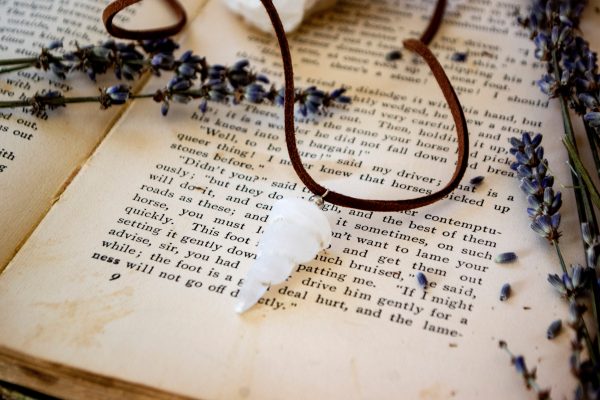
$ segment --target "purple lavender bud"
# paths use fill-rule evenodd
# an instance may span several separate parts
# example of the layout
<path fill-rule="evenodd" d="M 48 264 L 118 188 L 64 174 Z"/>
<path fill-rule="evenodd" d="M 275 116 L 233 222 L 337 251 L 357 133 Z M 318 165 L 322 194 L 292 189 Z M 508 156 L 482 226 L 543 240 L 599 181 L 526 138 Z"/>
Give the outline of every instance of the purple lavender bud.
<path fill-rule="evenodd" d="M 600 112 L 589 112 L 584 115 L 584 120 L 589 123 L 590 126 L 596 128 L 600 127 Z"/>
<path fill-rule="evenodd" d="M 167 85 L 167 89 L 170 91 L 183 91 L 189 89 L 192 85 L 192 81 L 187 79 L 184 79 L 178 76 L 176 76 L 170 80 Z"/>
<path fill-rule="evenodd" d="M 577 324 L 581 317 L 584 309 L 583 308 L 579 306 L 575 300 L 572 300 L 569 305 L 569 309 L 568 320 L 569 325 L 574 326 Z"/>
<path fill-rule="evenodd" d="M 339 88 L 332 91 L 329 96 L 333 99 L 336 99 L 341 96 L 345 93 L 347 89 L 342 87 L 343 88 Z"/>
<path fill-rule="evenodd" d="M 556 290 L 562 295 L 564 296 L 568 293 L 565 287 L 562 279 L 556 274 L 549 274 L 547 279 L 548 281 L 554 288 Z"/>
<path fill-rule="evenodd" d="M 562 277 L 563 286 L 565 287 L 567 291 L 572 291 L 574 288 L 571 278 L 567 273 L 564 273 Z"/>
<path fill-rule="evenodd" d="M 550 187 L 546 187 L 544 190 L 543 199 L 544 203 L 545 203 L 548 205 L 552 204 L 552 203 L 554 199 L 554 193 L 552 188 Z"/>
<path fill-rule="evenodd" d="M 180 56 L 179 61 L 183 63 L 184 63 L 188 62 L 191 58 L 193 54 L 194 53 L 190 50 L 187 50 Z"/>
<path fill-rule="evenodd" d="M 544 216 L 538 216 L 530 225 L 531 229 L 539 235 L 543 237 L 547 237 L 548 233 L 547 228 L 549 231 L 550 227 L 550 226 L 542 222 L 541 219 Z"/>
<path fill-rule="evenodd" d="M 120 85 L 109 86 L 105 91 L 106 94 L 110 99 L 111 104 L 115 104 L 117 105 L 124 104 L 128 99 L 130 95 L 130 89 L 127 85 L 118 84 Z"/>
<path fill-rule="evenodd" d="M 263 101 L 265 93 L 264 88 L 259 84 L 251 84 L 246 87 L 245 94 L 245 96 L 247 100 L 253 103 L 259 103 Z"/>
<path fill-rule="evenodd" d="M 550 340 L 554 339 L 560 332 L 562 327 L 562 322 L 560 319 L 552 322 L 549 326 L 547 330 L 547 339 Z"/>
<path fill-rule="evenodd" d="M 464 62 L 467 60 L 468 54 L 469 53 L 463 52 L 456 52 L 452 54 L 451 59 L 452 61 L 457 62 Z"/>
<path fill-rule="evenodd" d="M 248 67 L 249 65 L 249 61 L 245 59 L 243 59 L 238 61 L 232 66 L 233 71 L 234 70 L 242 70 Z"/>
<path fill-rule="evenodd" d="M 537 195 L 540 189 L 539 184 L 535 181 L 534 181 L 524 178 L 525 179 L 521 179 L 521 182 L 520 187 L 524 193 L 531 195 Z"/>
<path fill-rule="evenodd" d="M 592 245 L 594 246 L 589 246 L 586 250 L 586 259 L 587 263 L 590 267 L 595 268 L 597 264 L 598 256 L 597 245 Z"/>
<path fill-rule="evenodd" d="M 501 287 L 499 299 L 501 301 L 505 301 L 510 297 L 511 293 L 511 288 L 510 284 L 506 283 Z"/>
<path fill-rule="evenodd" d="M 553 230 L 557 230 L 560 224 L 561 218 L 561 214 L 557 212 L 558 213 L 556 213 L 550 217 L 550 223 L 552 227 Z"/>
<path fill-rule="evenodd" d="M 194 78 L 196 74 L 196 70 L 192 65 L 185 63 L 181 64 L 177 69 L 178 74 L 186 78 Z"/>
<path fill-rule="evenodd" d="M 589 109 L 594 109 L 598 107 L 599 106 L 598 102 L 595 97 L 587 93 L 580 93 L 578 96 L 579 100 L 583 102 L 585 106 Z"/>
<path fill-rule="evenodd" d="M 509 142 L 514 148 L 518 148 L 523 146 L 523 144 L 520 140 L 515 137 L 511 137 L 510 139 L 509 137 Z"/>
<path fill-rule="evenodd" d="M 550 234 L 552 232 L 553 228 L 552 217 L 551 217 L 547 215 L 542 215 L 536 220 L 539 224 L 540 226 L 546 234 Z"/>
<path fill-rule="evenodd" d="M 542 186 L 544 189 L 550 187 L 552 187 L 554 183 L 554 177 L 550 175 L 548 175 L 543 178 L 542 182 Z M 538 167 L 538 172 L 537 170 L 538 175 L 543 175 L 547 172 L 545 168 L 543 170 L 539 168 Z M 559 192 L 554 196 L 560 196 L 560 192 Z"/>
<path fill-rule="evenodd" d="M 524 358 L 521 356 L 518 356 L 514 357 L 513 362 L 518 373 L 521 374 L 525 375 L 527 374 L 527 370 Z"/>
<path fill-rule="evenodd" d="M 55 41 L 51 41 L 46 48 L 48 50 L 53 50 L 64 47 L 62 41 L 58 40 L 53 40 Z"/>
<path fill-rule="evenodd" d="M 587 245 L 591 245 L 592 244 L 594 239 L 590 229 L 589 223 L 585 222 L 581 224 L 581 228 L 582 234 L 583 239 Z"/>
<path fill-rule="evenodd" d="M 161 106 L 161 112 L 162 116 L 166 116 L 168 114 L 169 108 L 169 103 L 167 102 L 163 102 Z"/>
<path fill-rule="evenodd" d="M 560 192 L 558 192 L 555 196 L 554 200 L 552 204 L 549 208 L 549 213 L 557 213 L 557 211 L 561 208 L 562 204 L 562 193 Z"/>
<path fill-rule="evenodd" d="M 529 158 L 525 153 L 519 152 L 515 154 L 515 158 L 518 160 L 516 161 L 524 165 L 528 165 L 529 161 Z"/>
<path fill-rule="evenodd" d="M 397 50 L 393 50 L 393 51 L 388 52 L 385 57 L 386 61 L 393 62 L 391 61 L 396 61 L 402 59 L 402 55 L 401 51 Z"/>
<path fill-rule="evenodd" d="M 158 69 L 169 70 L 173 68 L 175 63 L 175 59 L 170 55 L 169 55 L 161 53 L 154 55 L 151 60 L 151 66 Z"/>
<path fill-rule="evenodd" d="M 520 163 L 517 163 L 517 166 L 516 171 L 518 175 L 519 178 L 530 178 L 534 175 L 532 170 L 528 165 L 524 165 Z"/>
<path fill-rule="evenodd" d="M 581 265 L 577 264 L 572 267 L 572 273 L 571 280 L 574 288 L 577 288 L 581 286 L 584 281 L 584 269 Z"/>
<path fill-rule="evenodd" d="M 259 74 L 256 76 L 256 80 L 265 84 L 269 84 L 270 82 L 270 81 L 267 76 L 266 76 L 262 74 Z"/>
<path fill-rule="evenodd" d="M 502 264 L 509 263 L 514 261 L 518 258 L 517 257 L 516 253 L 512 252 L 505 252 L 497 255 L 494 260 L 497 263 Z"/>
<path fill-rule="evenodd" d="M 416 276 L 417 281 L 419 285 L 422 289 L 426 289 L 428 284 L 428 281 L 426 277 L 422 272 L 418 272 Z"/>
<path fill-rule="evenodd" d="M 207 111 L 208 103 L 206 99 L 204 97 L 200 102 L 199 109 L 203 114 Z"/>
<path fill-rule="evenodd" d="M 477 176 L 472 178 L 471 178 L 469 182 L 471 185 L 476 186 L 480 185 L 483 181 L 485 179 L 484 176 Z"/>
<path fill-rule="evenodd" d="M 305 103 L 308 114 L 317 114 L 319 111 L 319 106 L 321 105 L 316 103 L 309 101 Z"/>
<path fill-rule="evenodd" d="M 532 141 L 532 145 L 531 143 L 532 148 L 535 148 L 535 154 L 538 159 L 541 160 L 544 158 L 544 148 L 540 146 L 541 147 L 535 147 L 537 146 L 534 141 L 537 137 L 536 135 Z M 540 164 L 540 165 L 546 167 L 542 164 Z"/>
<path fill-rule="evenodd" d="M 305 104 L 300 104 L 299 106 L 299 110 L 300 114 L 304 117 L 307 117 L 308 113 L 308 112 L 307 108 Z"/>

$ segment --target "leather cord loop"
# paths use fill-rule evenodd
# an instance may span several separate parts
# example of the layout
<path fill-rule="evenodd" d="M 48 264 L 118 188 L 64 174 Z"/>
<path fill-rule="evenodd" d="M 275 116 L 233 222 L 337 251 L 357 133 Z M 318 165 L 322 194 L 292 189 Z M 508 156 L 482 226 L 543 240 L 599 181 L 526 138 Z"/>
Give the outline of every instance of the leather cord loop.
<path fill-rule="evenodd" d="M 284 108 L 285 138 L 290 159 L 296 173 L 308 189 L 328 202 L 339 206 L 371 211 L 402 211 L 425 206 L 442 199 L 457 187 L 466 170 L 468 161 L 468 134 L 466 121 L 462 107 L 455 92 L 442 67 L 436 58 L 423 41 L 423 37 L 429 41 L 438 30 L 445 3 L 444 0 L 439 1 L 426 32 L 421 39 L 410 39 L 403 42 L 405 48 L 417 54 L 424 59 L 431 70 L 444 96 L 453 117 L 458 137 L 458 158 L 452 178 L 441 190 L 426 196 L 404 200 L 378 200 L 362 199 L 344 195 L 327 189 L 316 182 L 304 167 L 296 143 L 294 121 L 294 107 L 295 93 L 292 62 L 288 41 L 278 13 L 271 0 L 261 0 L 272 22 L 281 52 L 283 64 L 285 81 Z"/>
<path fill-rule="evenodd" d="M 441 190 L 426 196 L 403 200 L 376 200 L 355 198 L 328 190 L 315 181 L 304 167 L 296 144 L 294 120 L 295 89 L 294 85 L 292 61 L 287 37 L 278 13 L 271 0 L 261 0 L 269 16 L 277 37 L 282 57 L 285 81 L 284 109 L 285 137 L 289 156 L 294 169 L 301 180 L 310 191 L 332 204 L 370 211 L 402 211 L 425 206 L 442 199 L 457 187 L 466 170 L 468 161 L 468 134 L 466 120 L 458 98 L 441 65 L 427 46 L 439 30 L 446 5 L 446 0 L 438 0 L 435 9 L 425 30 L 419 39 L 409 39 L 402 42 L 405 48 L 417 54 L 425 60 L 441 89 L 453 117 L 458 138 L 458 157 L 455 170 L 450 180 Z M 177 16 L 178 22 L 168 27 L 145 30 L 128 30 L 112 24 L 113 19 L 120 11 L 142 0 L 117 0 L 108 5 L 103 12 L 103 20 L 108 32 L 117 37 L 137 40 L 158 39 L 178 33 L 186 23 L 186 12 L 177 0 L 166 0 Z"/>
<path fill-rule="evenodd" d="M 118 26 L 113 23 L 113 19 L 119 12 L 132 5 L 142 0 L 118 0 L 111 3 L 104 9 L 102 17 L 106 29 L 113 37 L 135 40 L 144 40 L 159 39 L 174 35 L 180 32 L 185 25 L 187 19 L 185 10 L 177 0 L 165 0 L 169 6 L 175 13 L 177 18 L 177 22 L 169 26 L 159 28 L 143 30 L 129 30 Z"/>

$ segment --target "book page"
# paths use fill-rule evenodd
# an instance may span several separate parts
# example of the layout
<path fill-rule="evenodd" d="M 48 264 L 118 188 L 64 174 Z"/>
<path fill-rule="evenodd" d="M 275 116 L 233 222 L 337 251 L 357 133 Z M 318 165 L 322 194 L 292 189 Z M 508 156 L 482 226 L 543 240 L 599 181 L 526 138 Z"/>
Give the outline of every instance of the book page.
<path fill-rule="evenodd" d="M 50 116 L 37 117 L 25 109 L 0 109 L 0 190 L 2 197 L 0 213 L 0 272 L 13 255 L 18 244 L 27 236 L 50 206 L 53 198 L 102 138 L 121 110 L 117 107 L 101 112 L 97 103 L 83 105 L 79 104 L 53 111 Z M 65 0 L 61 1 L 31 2 L 0 2 L 0 54 L 2 59 L 36 57 L 42 48 L 57 40 L 62 41 L 65 51 L 73 51 L 77 45 L 96 44 L 109 38 L 101 21 L 102 10 L 109 2 Z M 42 90 L 59 90 L 66 96 L 93 96 L 98 94 L 98 87 L 109 86 L 117 82 L 111 72 L 98 78 L 97 82 L 90 81 L 82 72 L 69 73 L 68 79 L 61 79 L 52 73 L 33 68 L 0 74 L 0 100 L 7 101 L 29 97 Z M 147 5 L 130 7 L 117 15 L 115 23 L 130 27 L 145 27 L 160 26 L 169 22 L 170 11 L 158 0 Z M 188 0 L 182 3 L 191 16 L 195 15 L 201 2 Z"/>
<path fill-rule="evenodd" d="M 0 278 L 0 344 L 12 351 L 186 396 L 215 399 L 340 398 L 349 399 L 532 398 L 497 342 L 502 338 L 532 366 L 538 365 L 538 381 L 558 399 L 571 394 L 574 384 L 569 378 L 569 334 L 563 334 L 550 343 L 545 337 L 548 324 L 568 313 L 546 281 L 547 274 L 560 271 L 552 248 L 529 229 L 526 202 L 509 167 L 508 138 L 525 130 L 548 132 L 544 145 L 558 181 L 569 182 L 559 137 L 560 114 L 532 84 L 541 72 L 532 55 L 532 44 L 514 22 L 515 1 L 493 1 L 485 6 L 458 0 L 450 5 L 441 29 L 431 46 L 446 70 L 466 111 L 471 141 L 469 167 L 462 185 L 444 200 L 425 208 L 398 213 L 370 213 L 327 204 L 325 213 L 333 228 L 333 244 L 309 263 L 298 265 L 284 284 L 273 286 L 254 308 L 241 316 L 233 312 L 237 294 L 255 258 L 256 246 L 275 200 L 285 197 L 310 197 L 290 166 L 284 140 L 282 109 L 268 105 L 231 105 L 210 103 L 205 115 L 195 105 L 172 106 L 167 117 L 161 118 L 154 103 L 140 101 L 128 110 Z M 340 0 L 336 9 L 310 19 L 290 38 L 298 86 L 346 87 L 354 103 L 328 109 L 324 115 L 298 120 L 297 140 L 308 169 L 316 180 L 329 189 L 368 198 L 395 199 L 417 197 L 436 190 L 450 178 L 456 158 L 456 135 L 450 113 L 426 65 L 406 50 L 397 62 L 385 62 L 385 55 L 424 29 L 433 2 Z M 192 48 L 211 63 L 230 64 L 244 57 L 276 84 L 282 84 L 282 67 L 274 37 L 246 26 L 219 1 L 210 1 L 190 26 L 184 48 Z M 565 194 L 564 231 L 578 230 L 568 190 Z M 562 238 L 567 260 L 581 261 L 574 234 Z M 508 250 L 518 253 L 518 262 L 496 265 L 493 257 Z M 514 289 L 509 301 L 499 302 L 500 287 L 508 281 Z M 429 283 L 425 291 L 417 284 L 416 273 L 425 273 Z M 451 60 L 454 52 L 468 53 L 463 63 Z M 474 176 L 485 176 L 479 187 L 468 184 Z"/>

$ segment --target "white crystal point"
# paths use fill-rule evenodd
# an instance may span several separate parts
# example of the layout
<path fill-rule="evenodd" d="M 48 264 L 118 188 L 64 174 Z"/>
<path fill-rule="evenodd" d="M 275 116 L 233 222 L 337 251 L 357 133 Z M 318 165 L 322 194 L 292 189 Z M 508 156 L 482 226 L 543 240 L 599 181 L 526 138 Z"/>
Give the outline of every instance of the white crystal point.
<path fill-rule="evenodd" d="M 334 5 L 337 0 L 272 0 L 279 14 L 286 32 L 291 32 L 297 28 L 305 17 L 313 13 L 330 7 Z M 264 8 L 259 0 L 224 0 L 230 9 L 244 17 L 245 20 L 256 27 L 266 32 L 272 32 L 272 26 L 269 18 Z"/>
<path fill-rule="evenodd" d="M 286 280 L 297 264 L 310 261 L 322 250 L 328 247 L 331 241 L 331 228 L 325 214 L 314 204 L 306 200 L 295 198 L 285 198 L 277 201 L 273 207 L 263 234 L 258 245 L 257 258 L 248 273 L 239 295 L 239 301 L 236 307 L 237 312 L 242 313 L 254 305 L 262 296 L 270 285 L 281 283 Z"/>

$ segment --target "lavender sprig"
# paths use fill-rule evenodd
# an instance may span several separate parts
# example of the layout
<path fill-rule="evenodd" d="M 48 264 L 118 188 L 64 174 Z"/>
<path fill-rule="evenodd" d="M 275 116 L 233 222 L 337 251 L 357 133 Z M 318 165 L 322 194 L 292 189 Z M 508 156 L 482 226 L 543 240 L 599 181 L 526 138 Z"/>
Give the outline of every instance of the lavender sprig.
<path fill-rule="evenodd" d="M 511 360 L 511 362 L 514 366 L 518 374 L 522 376 L 525 385 L 528 390 L 532 390 L 536 393 L 539 400 L 550 400 L 550 391 L 541 389 L 536 380 L 536 368 L 529 370 L 526 365 L 524 357 L 520 355 L 515 356 L 510 350 L 506 342 L 502 340 L 499 343 L 499 347 L 507 352 Z"/>
<path fill-rule="evenodd" d="M 574 132 L 569 113 L 569 107 L 583 116 L 597 171 L 600 173 L 600 156 L 598 152 L 599 138 L 597 134 L 592 134 L 593 130 L 589 122 L 596 125 L 595 114 L 585 116 L 586 112 L 598 112 L 600 81 L 597 71 L 597 57 L 590 49 L 589 45 L 578 32 L 578 28 L 582 12 L 587 2 L 583 0 L 558 1 L 554 0 L 532 0 L 531 10 L 527 16 L 518 19 L 522 26 L 529 30 L 536 47 L 535 55 L 546 67 L 546 72 L 538 82 L 541 90 L 552 98 L 558 98 L 562 112 L 566 139 L 572 144 L 575 151 L 569 153 L 571 163 L 577 172 L 573 177 L 580 218 L 581 222 L 589 222 L 594 230 L 598 230 L 588 191 L 598 192 L 590 186 L 593 181 L 580 179 L 586 172 L 580 170 L 582 164 L 578 155 Z M 587 190 L 579 187 L 586 186 Z"/>
<path fill-rule="evenodd" d="M 45 70 L 50 70 L 63 79 L 71 71 L 83 71 L 94 81 L 97 75 L 113 69 L 117 78 L 131 80 L 148 70 L 159 77 L 163 72 L 171 71 L 174 75 L 164 88 L 153 93 L 131 94 L 129 86 L 117 85 L 99 89 L 100 97 L 65 97 L 61 92 L 55 91 L 40 92 L 31 97 L 15 101 L 0 102 L 0 108 L 31 107 L 34 115 L 39 116 L 44 115 L 47 110 L 71 103 L 98 102 L 102 109 L 123 104 L 130 100 L 144 98 L 151 98 L 161 104 L 161 113 L 166 116 L 172 103 L 188 103 L 193 100 L 199 100 L 199 110 L 203 113 L 207 111 L 209 101 L 237 104 L 245 101 L 256 104 L 263 103 L 283 105 L 284 89 L 271 85 L 267 76 L 253 71 L 248 60 L 241 60 L 230 66 L 208 64 L 206 59 L 188 50 L 176 58 L 174 53 L 179 47 L 171 38 L 137 43 L 120 43 L 108 41 L 98 45 L 80 47 L 62 56 L 55 55 L 53 51 L 62 48 L 62 43 L 54 42 L 42 50 L 39 56 L 29 60 L 32 64 Z M 298 113 L 303 117 L 319 114 L 330 106 L 350 103 L 351 99 L 345 95 L 346 88 L 336 89 L 328 93 L 312 86 L 305 89 L 296 89 L 295 100 Z M 15 62 L 22 63 L 27 60 L 21 59 Z"/>
<path fill-rule="evenodd" d="M 168 71 L 174 74 L 165 87 L 153 93 L 133 95 L 127 86 L 117 85 L 100 89 L 100 96 L 67 98 L 61 92 L 55 91 L 40 92 L 31 97 L 17 101 L 0 102 L 0 108 L 31 107 L 33 115 L 42 116 L 46 110 L 71 103 L 90 102 L 99 102 L 102 110 L 114 105 L 124 104 L 129 100 L 143 98 L 152 98 L 161 105 L 161 113 L 166 116 L 172 103 L 188 103 L 193 100 L 199 100 L 199 110 L 206 113 L 210 101 L 238 104 L 244 101 L 256 104 L 264 102 L 283 106 L 284 90 L 271 85 L 267 76 L 254 72 L 247 60 L 241 60 L 228 67 L 220 64 L 209 65 L 204 57 L 196 55 L 191 51 L 186 51 L 177 58 L 174 53 L 180 46 L 169 38 L 135 43 L 121 43 L 110 40 L 98 45 L 76 46 L 76 49 L 61 56 L 55 52 L 63 47 L 61 42 L 54 42 L 42 49 L 40 55 L 32 58 L 0 61 L 0 65 L 23 64 L 51 71 L 60 78 L 66 78 L 67 74 L 73 71 L 81 71 L 86 73 L 90 79 L 95 80 L 96 76 L 112 69 L 118 79 L 132 80 L 147 70 L 158 76 Z M 345 95 L 346 88 L 336 89 L 328 93 L 312 86 L 305 89 L 296 89 L 295 100 L 298 113 L 303 117 L 318 114 L 330 106 L 350 103 L 350 98 Z"/>
<path fill-rule="evenodd" d="M 535 232 L 549 241 L 555 247 L 563 275 L 552 274 L 548 275 L 548 281 L 553 287 L 570 305 L 570 325 L 575 333 L 577 343 L 585 342 L 595 371 L 596 377 L 594 381 L 587 379 L 581 381 L 582 374 L 575 374 L 580 381 L 579 390 L 590 390 L 595 386 L 590 382 L 596 382 L 598 378 L 596 347 L 583 317 L 584 310 L 579 307 L 578 299 L 589 294 L 592 281 L 589 277 L 596 276 L 593 268 L 585 268 L 579 265 L 573 265 L 569 271 L 559 246 L 560 230 L 560 210 L 562 203 L 562 197 L 560 192 L 553 192 L 554 178 L 548 174 L 548 162 L 544 157 L 544 150 L 541 144 L 543 135 L 539 134 L 533 136 L 526 132 L 519 138 L 514 137 L 509 140 L 511 147 L 510 152 L 515 157 L 515 161 L 511 165 L 520 181 L 520 187 L 527 196 L 529 206 L 527 212 L 532 221 L 531 227 Z M 597 243 L 596 239 L 586 222 L 582 227 L 583 235 L 589 243 Z M 580 364 L 582 358 L 577 346 L 572 346 L 572 362 L 577 359 Z M 595 252 L 586 257 L 597 259 Z M 594 244 L 593 249 L 599 248 Z M 576 369 L 571 368 L 574 374 Z"/>
<path fill-rule="evenodd" d="M 532 221 L 530 228 L 553 244 L 557 245 L 561 234 L 558 229 L 560 224 L 561 216 L 559 211 L 562 204 L 562 195 L 560 191 L 555 192 L 553 188 L 554 177 L 548 173 L 547 161 L 544 157 L 544 150 L 541 145 L 542 135 L 538 134 L 532 137 L 530 133 L 525 132 L 520 138 L 512 137 L 509 141 L 511 145 L 510 152 L 517 159 L 509 166 L 517 173 L 522 191 L 526 194 L 529 205 L 527 212 Z"/>
<path fill-rule="evenodd" d="M 519 23 L 529 31 L 536 47 L 535 55 L 546 67 L 546 72 L 538 83 L 541 89 L 551 97 L 557 98 L 560 104 L 563 118 L 565 135 L 564 142 L 569 154 L 570 163 L 576 172 L 572 174 L 574 189 L 580 222 L 587 225 L 590 232 L 596 237 L 599 229 L 593 209 L 595 203 L 597 208 L 600 202 L 599 192 L 584 167 L 578 154 L 577 144 L 569 112 L 569 107 L 582 117 L 597 173 L 600 177 L 600 136 L 598 130 L 600 119 L 600 76 L 598 72 L 597 58 L 578 28 L 587 0 L 532 0 L 530 11 L 527 16 L 519 18 Z M 598 310 L 600 306 L 600 289 L 595 278 L 591 285 L 593 292 L 593 310 L 598 331 L 600 327 Z M 584 250 L 588 253 L 588 245 L 584 242 Z M 595 264 L 588 264 L 590 268 L 595 268 Z"/>
<path fill-rule="evenodd" d="M 539 191 L 535 200 L 529 204 L 534 204 L 535 216 L 531 227 L 554 244 L 562 269 L 562 275 L 550 274 L 547 281 L 570 303 L 569 324 L 575 334 L 572 345 L 571 370 L 579 382 L 574 398 L 598 398 L 600 385 L 599 344 L 588 331 L 583 315 L 585 310 L 578 299 L 588 297 L 591 301 L 596 333 L 600 327 L 598 316 L 598 306 L 600 302 L 600 292 L 595 271 L 597 259 L 597 236 L 598 228 L 593 206 L 600 207 L 600 195 L 579 156 L 569 108 L 582 117 L 597 171 L 600 175 L 599 135 L 595 128 L 600 123 L 599 104 L 599 77 L 597 71 L 597 58 L 579 32 L 578 27 L 586 0 L 532 0 L 528 16 L 518 19 L 522 26 L 529 30 L 535 46 L 535 55 L 547 69 L 538 82 L 539 88 L 551 98 L 557 98 L 560 105 L 564 127 L 564 142 L 573 171 L 572 177 L 579 218 L 582 225 L 583 246 L 586 254 L 587 268 L 576 264 L 568 271 L 558 244 L 558 238 L 551 240 L 558 231 L 559 217 L 553 222 L 552 209 L 536 207 L 540 200 Z M 583 358 L 581 350 L 583 341 L 587 346 L 588 359 Z M 522 155 L 517 157 L 517 163 L 522 163 Z M 536 185 L 527 185 L 528 189 Z"/>
<path fill-rule="evenodd" d="M 261 85 L 255 82 L 245 86 L 232 89 L 224 82 L 208 82 L 195 89 L 191 80 L 177 76 L 170 80 L 166 87 L 153 93 L 132 94 L 130 86 L 120 84 L 99 89 L 99 96 L 73 97 L 66 97 L 62 92 L 54 90 L 37 92 L 32 97 L 14 101 L 0 101 L 0 109 L 21 107 L 30 108 L 32 114 L 38 117 L 46 116 L 48 111 L 74 103 L 98 103 L 102 109 L 125 104 L 130 100 L 151 98 L 161 104 L 161 112 L 163 116 L 167 115 L 172 103 L 186 104 L 193 100 L 199 100 L 198 108 L 203 113 L 207 111 L 209 101 L 238 104 L 244 101 L 254 104 L 264 103 L 282 105 L 278 98 L 282 95 L 283 89 L 278 90 L 273 87 L 267 90 Z M 305 104 L 317 88 L 296 89 L 295 103 L 297 111 L 304 117 L 320 114 L 330 106 L 347 104 L 351 102 L 350 98 L 344 95 L 345 89 L 337 89 L 329 93 L 321 91 L 320 102 L 309 107 Z"/>
<path fill-rule="evenodd" d="M 86 73 L 89 78 L 95 81 L 97 76 L 112 70 L 118 79 L 134 80 L 147 70 L 151 70 L 155 74 L 160 74 L 160 71 L 174 71 L 182 64 L 173 55 L 180 45 L 168 38 L 159 40 L 131 43 L 109 40 L 96 45 L 87 45 L 83 46 L 75 45 L 75 49 L 64 52 L 62 41 L 53 41 L 47 46 L 42 48 L 38 56 L 34 57 L 0 60 L 0 66 L 10 66 L 6 68 L 0 69 L 0 73 L 6 73 L 28 68 L 35 68 L 50 72 L 64 80 L 68 74 L 77 71 Z"/>

